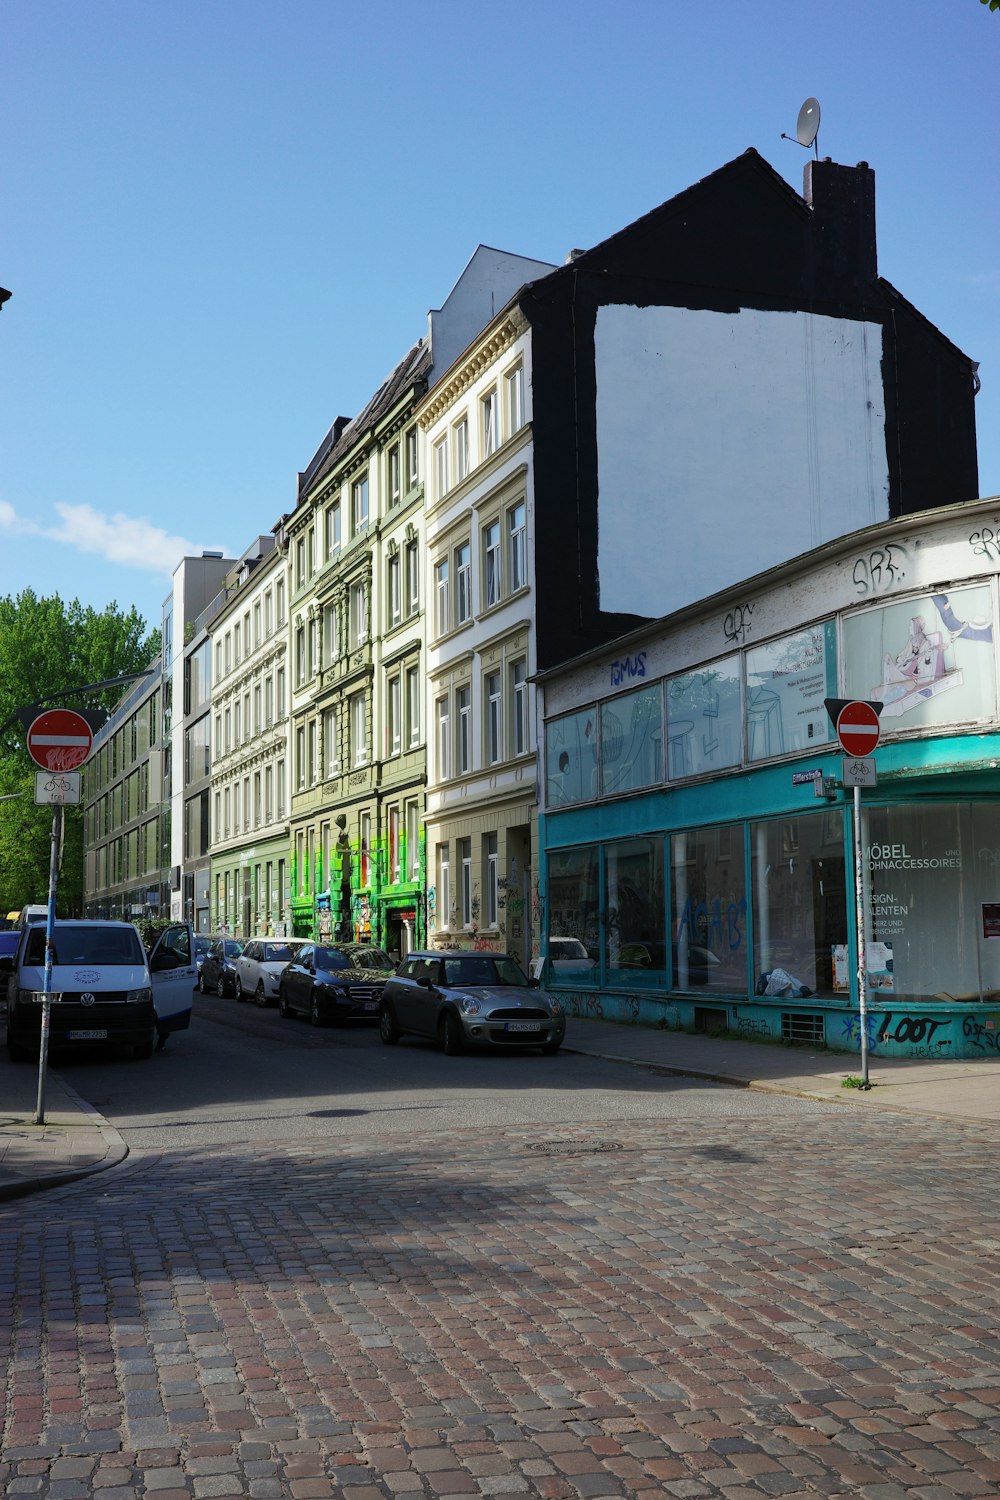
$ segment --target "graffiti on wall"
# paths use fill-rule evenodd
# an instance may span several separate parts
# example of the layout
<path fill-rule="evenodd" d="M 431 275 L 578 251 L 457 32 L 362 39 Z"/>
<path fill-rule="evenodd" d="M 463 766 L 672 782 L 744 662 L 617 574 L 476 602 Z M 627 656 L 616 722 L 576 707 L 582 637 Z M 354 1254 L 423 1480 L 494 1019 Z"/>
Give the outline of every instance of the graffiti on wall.
<path fill-rule="evenodd" d="M 992 1012 L 981 1015 L 966 1014 L 963 1021 L 963 1035 L 971 1045 L 981 1051 L 1000 1055 L 1000 1013 Z"/>

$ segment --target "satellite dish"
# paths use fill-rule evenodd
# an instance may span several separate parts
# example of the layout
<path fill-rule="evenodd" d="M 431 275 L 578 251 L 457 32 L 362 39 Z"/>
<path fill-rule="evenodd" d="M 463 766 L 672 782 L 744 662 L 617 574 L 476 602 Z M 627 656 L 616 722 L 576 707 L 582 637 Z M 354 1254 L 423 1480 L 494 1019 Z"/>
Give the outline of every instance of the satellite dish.
<path fill-rule="evenodd" d="M 799 144 L 808 149 L 815 142 L 818 132 L 820 120 L 820 103 L 815 97 L 809 97 L 803 103 L 798 114 L 796 130 L 796 138 Z"/>

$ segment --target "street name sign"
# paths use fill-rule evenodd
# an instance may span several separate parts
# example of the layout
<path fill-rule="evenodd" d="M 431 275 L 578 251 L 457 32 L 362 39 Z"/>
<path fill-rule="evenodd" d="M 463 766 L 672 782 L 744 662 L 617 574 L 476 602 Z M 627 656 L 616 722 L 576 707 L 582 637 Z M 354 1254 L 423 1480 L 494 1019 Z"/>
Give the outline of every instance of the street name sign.
<path fill-rule="evenodd" d="M 28 728 L 27 747 L 32 759 L 47 772 L 73 772 L 86 761 L 93 744 L 93 732 L 85 717 L 72 710 L 60 708 L 47 710 L 36 717 Z"/>

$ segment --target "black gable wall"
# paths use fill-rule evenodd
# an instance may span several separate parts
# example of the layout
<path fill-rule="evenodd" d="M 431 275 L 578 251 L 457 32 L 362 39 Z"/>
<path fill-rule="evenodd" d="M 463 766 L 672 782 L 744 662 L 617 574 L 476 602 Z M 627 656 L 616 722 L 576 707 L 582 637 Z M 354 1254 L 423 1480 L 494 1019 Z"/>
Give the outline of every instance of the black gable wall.
<path fill-rule="evenodd" d="M 532 390 L 536 516 L 538 666 L 547 668 L 637 626 L 644 616 L 600 610 L 598 587 L 598 465 L 595 336 L 598 309 L 609 305 L 673 307 L 735 313 L 742 309 L 809 313 L 882 326 L 888 514 L 898 515 L 978 497 L 972 362 L 877 275 L 873 174 L 865 164 L 853 169 L 826 162 L 810 163 L 807 186 L 813 206 L 793 191 L 754 150 L 749 152 L 523 292 L 520 303 L 532 326 Z M 667 549 L 726 548 L 708 504 L 660 494 L 655 497 L 659 516 L 667 500 L 670 520 L 635 542 L 653 556 Z"/>

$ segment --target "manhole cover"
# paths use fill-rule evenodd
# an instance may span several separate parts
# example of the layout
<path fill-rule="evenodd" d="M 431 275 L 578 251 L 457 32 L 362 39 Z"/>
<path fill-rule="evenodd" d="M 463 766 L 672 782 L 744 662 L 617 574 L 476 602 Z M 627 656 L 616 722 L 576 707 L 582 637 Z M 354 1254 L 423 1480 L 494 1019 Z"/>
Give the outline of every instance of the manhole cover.
<path fill-rule="evenodd" d="M 623 1144 L 615 1141 L 598 1140 L 585 1142 L 567 1141 L 544 1141 L 527 1144 L 527 1150 L 542 1155 L 568 1155 L 609 1153 L 624 1149 Z"/>

